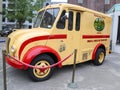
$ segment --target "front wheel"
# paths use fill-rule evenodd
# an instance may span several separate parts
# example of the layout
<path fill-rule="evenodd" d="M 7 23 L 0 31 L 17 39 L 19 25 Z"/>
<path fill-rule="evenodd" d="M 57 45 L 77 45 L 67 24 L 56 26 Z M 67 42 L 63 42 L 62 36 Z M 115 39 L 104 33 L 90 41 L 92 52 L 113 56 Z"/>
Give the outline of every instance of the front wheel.
<path fill-rule="evenodd" d="M 52 75 L 54 71 L 54 67 L 52 68 L 50 68 L 43 70 L 31 68 L 28 69 L 28 74 L 32 80 L 37 82 L 38 81 L 43 81 L 49 79 Z M 39 67 L 46 67 L 51 65 L 54 64 L 54 60 L 49 56 L 45 54 L 41 55 L 40 55 L 35 58 L 31 63 L 31 65 Z"/>
<path fill-rule="evenodd" d="M 100 48 L 99 48 L 96 53 L 95 60 L 93 60 L 93 64 L 99 66 L 97 65 L 101 65 L 104 61 L 105 57 L 105 53 L 104 49 Z"/>

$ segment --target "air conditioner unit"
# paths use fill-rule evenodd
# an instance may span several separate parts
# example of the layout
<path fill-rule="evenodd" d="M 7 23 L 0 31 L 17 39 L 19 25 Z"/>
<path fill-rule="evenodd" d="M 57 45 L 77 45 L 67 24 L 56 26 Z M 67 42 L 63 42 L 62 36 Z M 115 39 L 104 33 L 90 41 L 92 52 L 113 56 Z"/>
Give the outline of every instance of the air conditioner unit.
<path fill-rule="evenodd" d="M 83 0 L 78 0 L 79 5 L 80 4 L 83 3 Z"/>

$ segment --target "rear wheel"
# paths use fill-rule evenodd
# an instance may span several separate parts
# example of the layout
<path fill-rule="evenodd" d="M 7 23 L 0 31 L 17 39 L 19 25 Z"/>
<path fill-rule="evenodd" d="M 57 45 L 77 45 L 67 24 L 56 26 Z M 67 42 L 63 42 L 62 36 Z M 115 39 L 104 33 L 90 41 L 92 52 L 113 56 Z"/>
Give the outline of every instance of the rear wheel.
<path fill-rule="evenodd" d="M 95 60 L 93 60 L 93 64 L 96 65 L 101 65 L 104 61 L 105 57 L 105 53 L 104 49 L 100 48 L 99 48 L 96 53 Z"/>
<path fill-rule="evenodd" d="M 43 70 L 31 68 L 28 69 L 28 74 L 33 81 L 43 81 L 49 79 L 52 75 L 54 71 L 54 68 L 50 68 Z M 51 65 L 54 64 L 54 60 L 49 56 L 45 54 L 41 55 L 35 58 L 31 63 L 31 65 L 39 67 L 46 67 Z"/>

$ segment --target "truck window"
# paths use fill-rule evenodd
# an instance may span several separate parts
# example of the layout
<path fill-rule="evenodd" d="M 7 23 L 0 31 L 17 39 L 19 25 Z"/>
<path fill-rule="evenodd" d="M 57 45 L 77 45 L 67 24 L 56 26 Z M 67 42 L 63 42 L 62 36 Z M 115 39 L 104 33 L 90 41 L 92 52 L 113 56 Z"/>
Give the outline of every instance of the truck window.
<path fill-rule="evenodd" d="M 59 11 L 59 8 L 50 8 L 52 9 L 47 9 L 45 12 L 45 10 L 38 13 L 38 15 L 34 23 L 33 27 L 36 28 L 40 27 L 45 28 L 52 28 L 52 27 L 57 16 Z"/>
<path fill-rule="evenodd" d="M 39 12 L 37 17 L 33 25 L 34 29 L 35 28 L 39 27 L 42 20 L 42 19 L 44 12 L 45 11 L 40 11 L 42 12 Z"/>
<path fill-rule="evenodd" d="M 46 11 L 43 17 L 40 27 L 47 28 L 51 28 L 52 27 L 55 20 L 58 14 L 59 10 L 58 8 L 52 8 L 54 9 L 50 9 L 46 10 Z"/>
<path fill-rule="evenodd" d="M 66 11 L 64 9 L 63 12 L 62 12 L 60 17 L 57 23 L 57 28 L 60 29 L 64 29 L 65 27 L 65 18 L 64 18 Z"/>
<path fill-rule="evenodd" d="M 73 12 L 71 11 L 69 11 L 69 15 L 68 22 L 68 30 L 72 30 L 73 28 Z"/>
<path fill-rule="evenodd" d="M 76 14 L 76 31 L 79 31 L 80 29 L 80 13 L 78 11 Z"/>

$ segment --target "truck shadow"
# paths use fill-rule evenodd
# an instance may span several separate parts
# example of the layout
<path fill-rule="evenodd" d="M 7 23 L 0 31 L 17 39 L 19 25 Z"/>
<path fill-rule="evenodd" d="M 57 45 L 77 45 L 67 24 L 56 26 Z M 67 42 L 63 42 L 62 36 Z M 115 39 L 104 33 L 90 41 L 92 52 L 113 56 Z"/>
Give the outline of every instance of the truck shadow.
<path fill-rule="evenodd" d="M 23 70 L 13 69 L 15 68 L 10 67 L 8 71 L 7 69 L 7 73 L 8 83 L 13 82 L 17 80 L 17 82 L 23 82 L 24 80 L 24 83 L 32 82 L 28 76 L 27 73 L 28 75 L 27 71 Z M 66 77 L 70 79 L 72 76 L 73 69 L 73 65 L 69 65 L 65 66 L 61 67 L 63 68 L 58 68 L 56 67 L 53 75 L 50 79 L 51 82 L 51 80 L 54 81 L 61 78 L 62 76 L 63 78 L 67 76 L 69 77 Z M 76 65 L 76 73 L 79 73 L 79 71 L 82 75 L 82 73 L 91 69 L 92 70 L 93 69 L 98 70 L 96 69 L 105 65 L 106 62 L 107 64 L 107 61 L 104 62 L 104 64 L 96 67 L 97 66 L 93 65 L 91 61 L 87 61 L 89 62 L 81 63 Z M 48 82 L 50 81 L 48 80 L 47 80 Z"/>
<path fill-rule="evenodd" d="M 94 69 L 97 70 L 97 68 L 101 68 L 106 66 L 107 60 L 105 60 L 103 64 L 99 66 L 95 66 L 92 62 L 93 61 L 83 62 L 85 63 L 76 64 L 76 71 L 75 69 L 76 73 L 78 72 L 82 72 L 81 73 L 86 71 L 90 69 Z M 60 75 L 66 73 L 70 73 L 68 74 L 72 76 L 73 69 L 73 65 L 66 65 L 68 66 L 64 66 L 61 68 L 57 68 L 55 69 L 55 73 L 53 77 L 56 78 L 60 76 Z"/>

